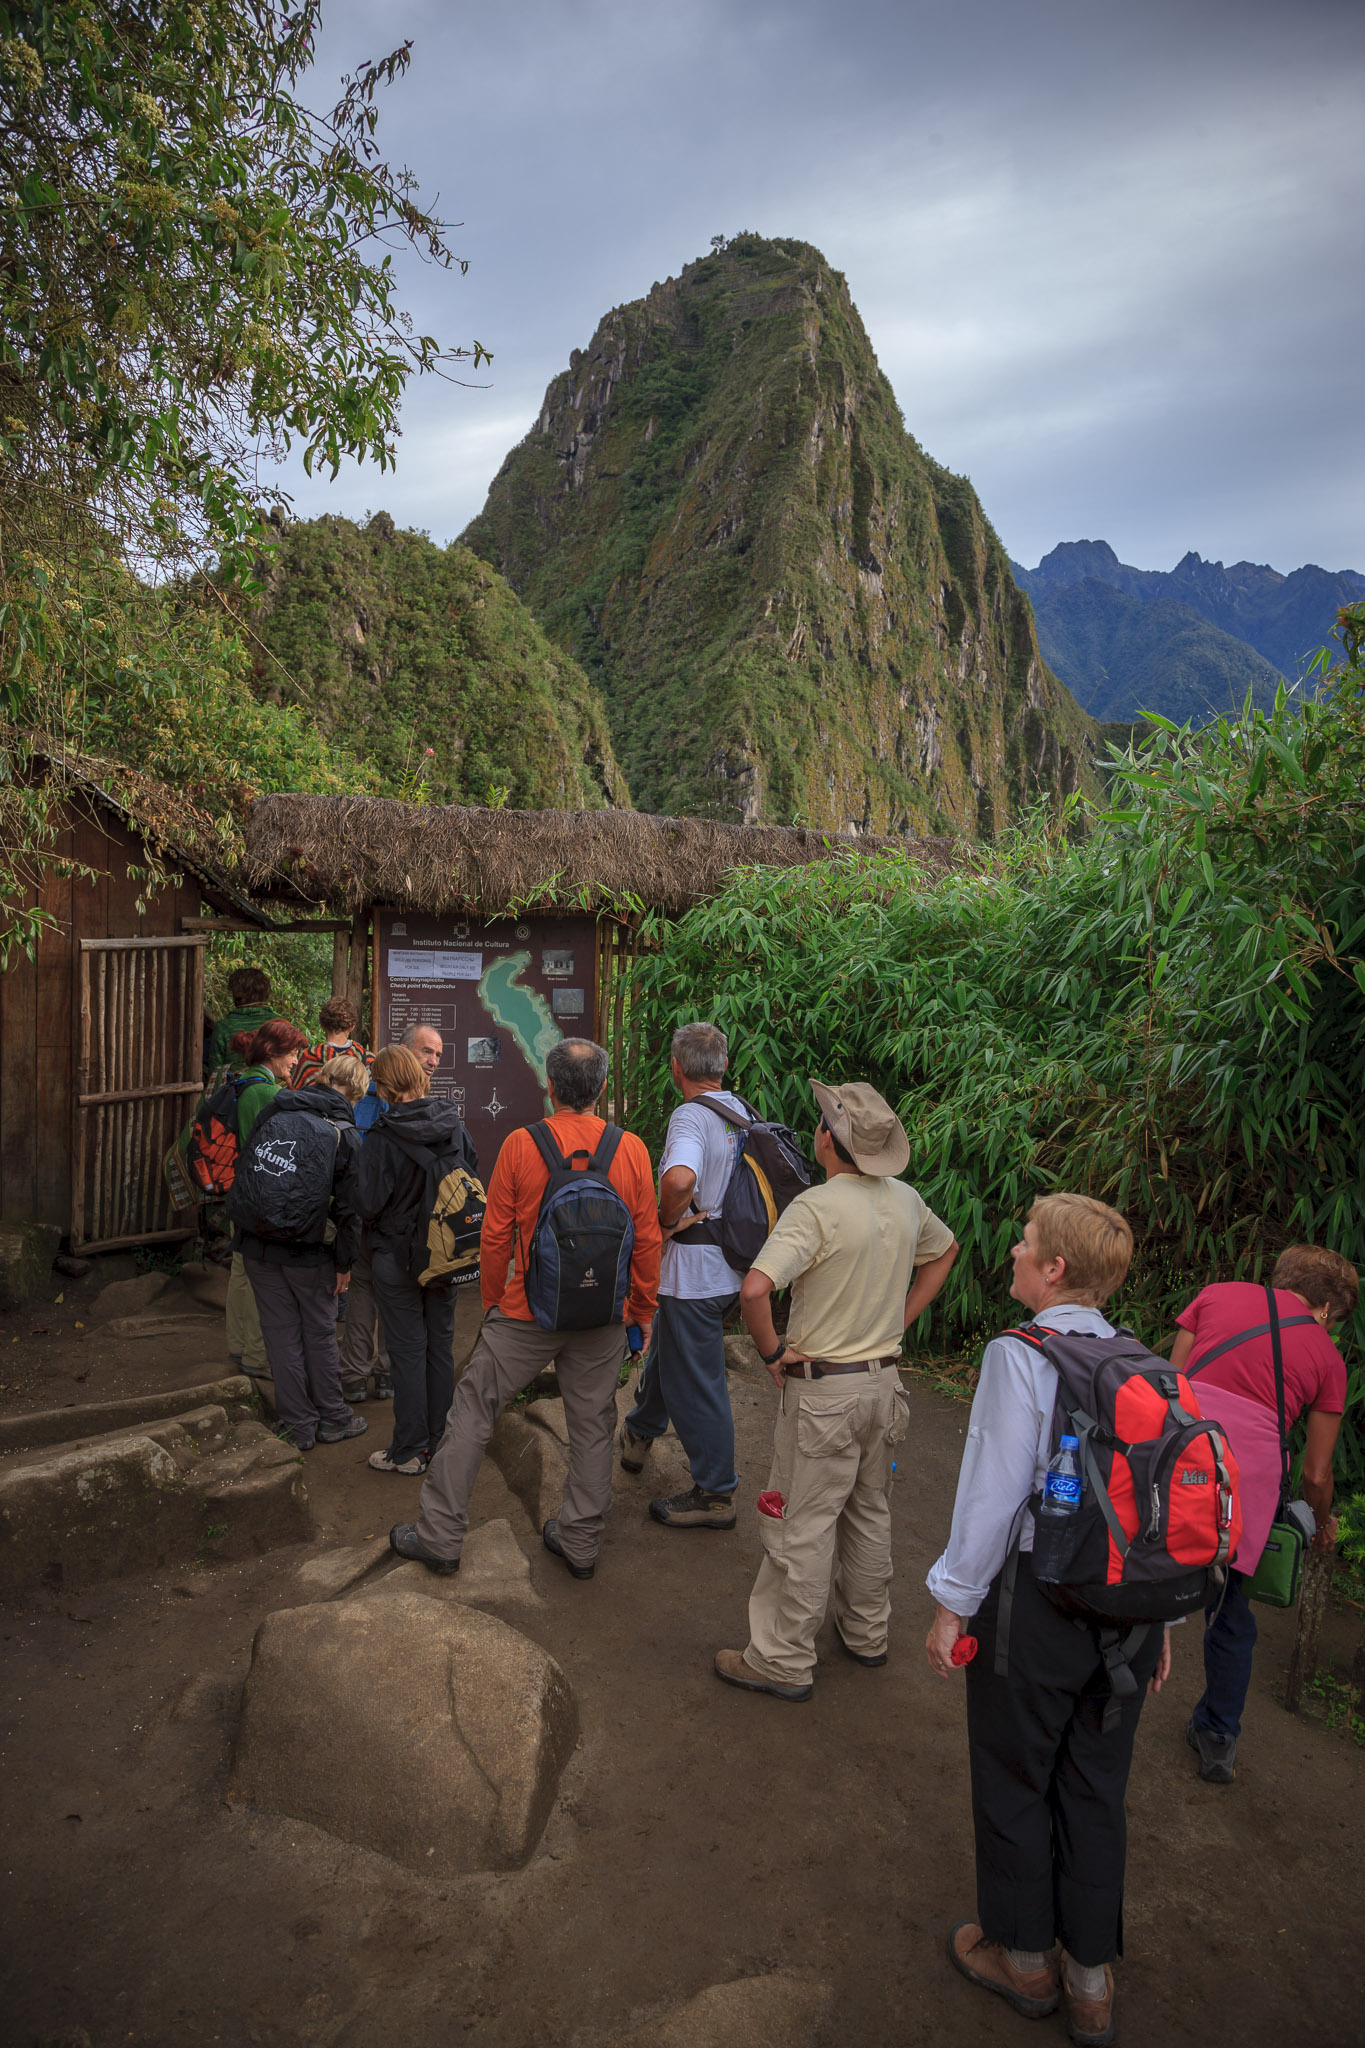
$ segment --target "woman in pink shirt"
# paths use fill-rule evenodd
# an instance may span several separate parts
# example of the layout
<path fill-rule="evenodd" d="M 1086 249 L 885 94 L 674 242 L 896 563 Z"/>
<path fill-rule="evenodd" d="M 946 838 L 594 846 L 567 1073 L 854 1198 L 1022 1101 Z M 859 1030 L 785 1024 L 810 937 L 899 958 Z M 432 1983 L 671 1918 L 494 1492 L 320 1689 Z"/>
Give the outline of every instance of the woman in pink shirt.
<path fill-rule="evenodd" d="M 1202 1412 L 1225 1425 L 1242 1480 L 1243 1535 L 1224 1594 L 1207 1609 L 1204 1643 L 1206 1690 L 1194 1709 L 1186 1737 L 1199 1756 L 1199 1775 L 1210 1783 L 1230 1784 L 1258 1629 L 1244 1585 L 1256 1569 L 1279 1503 L 1283 1470 L 1267 1290 L 1260 1284 L 1233 1282 L 1210 1285 L 1182 1312 L 1170 1362 L 1194 1381 Z M 1358 1296 L 1358 1274 L 1343 1256 L 1319 1246 L 1297 1245 L 1279 1255 L 1271 1279 L 1281 1329 L 1286 1431 L 1308 1411 L 1301 1493 L 1317 1519 L 1316 1550 L 1328 1550 L 1335 1541 L 1332 1462 L 1346 1397 L 1346 1367 L 1326 1328 L 1354 1314 Z"/>

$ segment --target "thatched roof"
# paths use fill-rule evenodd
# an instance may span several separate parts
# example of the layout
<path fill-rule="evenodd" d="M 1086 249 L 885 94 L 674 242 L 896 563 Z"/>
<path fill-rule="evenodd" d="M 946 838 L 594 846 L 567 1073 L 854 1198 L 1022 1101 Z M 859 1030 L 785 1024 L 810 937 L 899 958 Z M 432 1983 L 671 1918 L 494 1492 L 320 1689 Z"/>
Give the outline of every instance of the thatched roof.
<path fill-rule="evenodd" d="M 95 817 L 106 814 L 142 839 L 152 859 L 167 873 L 178 872 L 197 882 L 205 899 L 229 916 L 266 927 L 271 919 L 236 886 L 229 870 L 236 865 L 233 851 L 211 817 L 190 796 L 121 763 L 67 752 L 57 747 L 35 746 L 28 756 L 28 774 L 45 785 L 55 795 Z"/>
<path fill-rule="evenodd" d="M 932 866 L 947 867 L 954 855 L 945 839 L 846 838 L 805 828 L 734 825 L 608 809 L 582 812 L 420 806 L 382 799 L 277 794 L 257 800 L 247 821 L 245 881 L 255 892 L 357 910 L 375 902 L 430 912 L 622 907 L 629 897 L 652 909 L 676 911 L 719 890 L 726 872 L 740 866 L 792 867 L 823 860 L 842 850 L 908 852 Z"/>

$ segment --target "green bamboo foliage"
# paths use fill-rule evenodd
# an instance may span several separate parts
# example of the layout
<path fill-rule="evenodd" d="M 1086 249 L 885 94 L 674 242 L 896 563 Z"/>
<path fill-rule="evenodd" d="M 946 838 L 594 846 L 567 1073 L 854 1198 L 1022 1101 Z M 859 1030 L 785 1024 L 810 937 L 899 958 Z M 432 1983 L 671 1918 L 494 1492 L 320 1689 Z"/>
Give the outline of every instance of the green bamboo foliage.
<path fill-rule="evenodd" d="M 1007 1255 L 1036 1192 L 1070 1187 L 1114 1202 L 1133 1223 L 1137 1254 L 1116 1313 L 1164 1351 L 1178 1310 L 1209 1280 L 1262 1277 L 1287 1242 L 1324 1242 L 1365 1267 L 1365 720 L 1359 613 L 1343 615 L 1348 658 L 1306 705 L 1287 697 L 1196 734 L 1153 719 L 1142 742 L 1112 756 L 1110 808 L 1077 837 L 1074 817 L 1039 814 L 979 868 L 942 877 L 899 857 L 863 859 L 852 849 L 826 868 L 737 872 L 723 896 L 653 929 L 632 985 L 632 1020 L 642 1044 L 662 1049 L 677 1021 L 711 1016 L 731 1035 L 733 1083 L 768 1114 L 811 1128 L 810 1078 L 869 1078 L 899 1107 L 915 1146 L 910 1176 L 964 1248 L 948 1291 L 914 1341 L 922 1350 L 968 1354 L 1010 1319 Z M 639 1106 L 654 1133 L 671 1106 L 665 1059 L 644 1062 Z M 1360 1364 L 1354 1364 L 1346 1463 L 1363 1479 Z M 1357 1359 L 1365 1317 L 1345 1345 Z"/>

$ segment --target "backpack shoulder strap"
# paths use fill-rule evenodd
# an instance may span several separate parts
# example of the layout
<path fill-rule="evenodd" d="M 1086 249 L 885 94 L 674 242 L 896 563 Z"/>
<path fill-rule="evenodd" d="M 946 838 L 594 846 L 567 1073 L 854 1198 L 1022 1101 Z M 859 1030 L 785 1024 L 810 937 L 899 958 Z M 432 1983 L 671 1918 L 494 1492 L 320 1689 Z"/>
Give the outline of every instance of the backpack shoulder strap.
<path fill-rule="evenodd" d="M 1045 1338 L 1052 1333 L 1047 1331 L 1035 1323 L 1027 1325 L 1009 1328 L 997 1334 L 1002 1337 L 1013 1337 L 1021 1340 L 1040 1352 L 1046 1352 Z"/>
<path fill-rule="evenodd" d="M 620 1127 L 607 1121 L 596 1150 L 589 1160 L 589 1169 L 604 1178 L 608 1176 L 624 1133 Z"/>
<path fill-rule="evenodd" d="M 728 1124 L 744 1130 L 752 1128 L 760 1120 L 749 1105 L 743 1104 L 740 1112 L 714 1099 L 715 1091 L 707 1091 L 691 1100 L 693 1105 L 706 1107 Z M 735 1099 L 742 1102 L 742 1098 Z"/>
<path fill-rule="evenodd" d="M 547 1121 L 542 1119 L 526 1127 L 527 1134 L 533 1141 L 552 1178 L 557 1174 L 563 1172 L 567 1164 L 567 1160 L 550 1133 Z"/>
<path fill-rule="evenodd" d="M 1188 1380 L 1204 1369 L 1211 1362 L 1246 1343 L 1273 1332 L 1274 1326 L 1269 1320 L 1242 1331 L 1216 1345 L 1203 1355 L 1196 1364 L 1183 1368 Z M 1317 1320 L 1309 1314 L 1277 1319 L 1278 1329 L 1283 1329 L 1312 1323 Z"/>

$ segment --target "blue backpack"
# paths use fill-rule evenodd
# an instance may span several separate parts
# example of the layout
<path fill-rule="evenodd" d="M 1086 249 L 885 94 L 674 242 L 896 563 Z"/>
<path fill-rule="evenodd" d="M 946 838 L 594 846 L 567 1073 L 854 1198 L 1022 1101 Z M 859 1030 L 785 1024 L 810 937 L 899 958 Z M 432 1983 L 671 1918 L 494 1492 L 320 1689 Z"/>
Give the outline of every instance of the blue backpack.
<path fill-rule="evenodd" d="M 589 1155 L 583 1147 L 565 1157 L 544 1121 L 529 1126 L 529 1133 L 547 1167 L 549 1177 L 525 1259 L 524 1287 L 533 1318 L 542 1329 L 561 1331 L 600 1327 L 622 1321 L 634 1241 L 634 1225 L 623 1199 L 607 1178 L 623 1132 L 607 1123 L 595 1153 Z"/>

